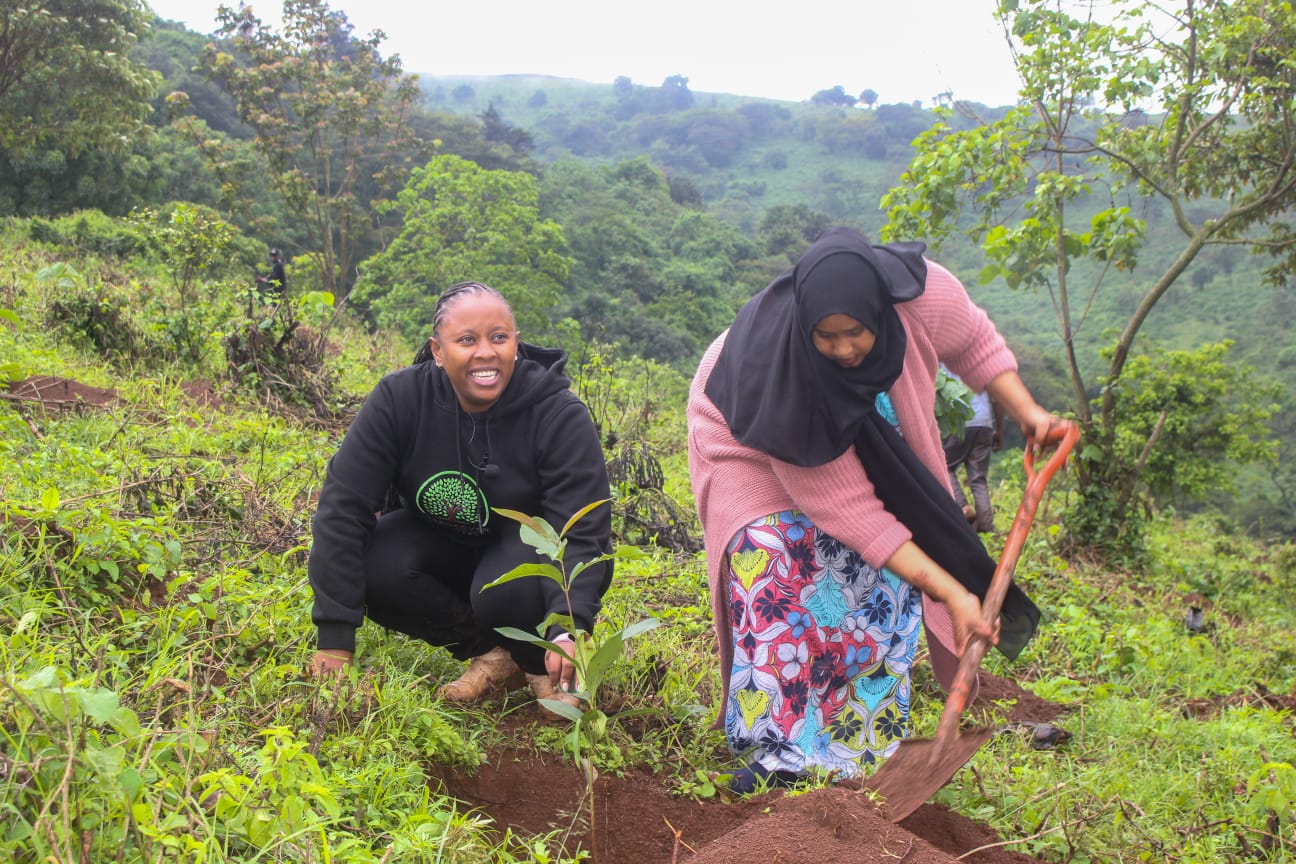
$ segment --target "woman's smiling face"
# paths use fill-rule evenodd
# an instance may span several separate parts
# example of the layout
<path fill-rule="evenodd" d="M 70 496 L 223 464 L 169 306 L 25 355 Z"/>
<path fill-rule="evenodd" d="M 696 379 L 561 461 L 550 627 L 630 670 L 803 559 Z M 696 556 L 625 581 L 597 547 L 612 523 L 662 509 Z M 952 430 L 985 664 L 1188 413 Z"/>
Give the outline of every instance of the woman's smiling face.
<path fill-rule="evenodd" d="M 463 409 L 471 414 L 487 410 L 497 402 L 510 381 L 516 365 L 519 346 L 515 320 L 507 304 L 497 296 L 485 292 L 464 295 L 449 304 L 431 342 L 432 353 L 437 365 L 444 369 Z"/>

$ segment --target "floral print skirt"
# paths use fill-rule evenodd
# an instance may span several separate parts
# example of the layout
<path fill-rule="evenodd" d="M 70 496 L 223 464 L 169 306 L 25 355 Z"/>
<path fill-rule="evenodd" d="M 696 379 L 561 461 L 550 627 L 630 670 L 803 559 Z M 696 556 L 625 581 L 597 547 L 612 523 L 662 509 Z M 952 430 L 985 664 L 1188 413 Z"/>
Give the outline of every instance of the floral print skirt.
<path fill-rule="evenodd" d="M 738 532 L 727 550 L 730 613 L 734 651 L 724 728 L 733 753 L 770 771 L 804 772 L 813 766 L 843 777 L 860 777 L 862 765 L 888 756 L 908 732 L 911 664 L 915 656 L 922 617 L 921 593 L 888 571 L 870 568 L 855 551 L 818 529 L 804 514 L 791 509 L 756 520 Z"/>

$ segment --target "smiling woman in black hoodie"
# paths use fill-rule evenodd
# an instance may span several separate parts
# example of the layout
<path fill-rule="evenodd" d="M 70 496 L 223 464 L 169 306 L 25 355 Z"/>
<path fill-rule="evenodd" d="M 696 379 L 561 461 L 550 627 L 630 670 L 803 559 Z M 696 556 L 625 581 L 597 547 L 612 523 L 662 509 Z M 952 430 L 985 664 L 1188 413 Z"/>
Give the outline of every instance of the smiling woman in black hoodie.
<path fill-rule="evenodd" d="M 522 563 L 540 560 L 520 538 L 518 523 L 492 515 L 492 507 L 516 510 L 561 526 L 584 505 L 610 497 L 609 484 L 598 436 L 586 406 L 569 389 L 564 352 L 521 343 L 510 307 L 497 290 L 471 281 L 448 288 L 437 301 L 432 337 L 413 365 L 383 377 L 367 399 L 330 462 L 313 525 L 313 543 L 308 566 L 319 645 L 311 666 L 316 673 L 334 672 L 354 659 L 355 633 L 366 616 L 378 624 L 450 650 L 457 658 L 471 661 L 461 677 L 441 689 L 444 698 L 471 702 L 526 678 L 539 697 L 575 699 L 562 693 L 575 687 L 572 663 L 533 645 L 504 639 L 493 628 L 510 626 L 532 631 L 551 613 L 571 614 L 577 627 L 590 632 L 613 573 L 610 561 L 583 570 L 571 588 L 571 609 L 556 583 L 541 577 L 519 579 L 483 592 L 482 587 Z M 568 570 L 610 550 L 610 514 L 607 506 L 597 508 L 569 530 L 565 563 Z M 544 635 L 553 641 L 571 638 L 556 626 Z"/>

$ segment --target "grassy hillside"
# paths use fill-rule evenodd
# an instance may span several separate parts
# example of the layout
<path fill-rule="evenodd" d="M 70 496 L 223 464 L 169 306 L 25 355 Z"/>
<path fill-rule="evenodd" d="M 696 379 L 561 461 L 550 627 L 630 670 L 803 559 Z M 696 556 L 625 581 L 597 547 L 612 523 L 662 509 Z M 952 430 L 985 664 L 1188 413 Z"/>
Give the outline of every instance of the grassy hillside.
<path fill-rule="evenodd" d="M 594 828 L 579 769 L 564 754 L 565 726 L 538 709 L 522 691 L 468 710 L 439 702 L 434 693 L 459 668 L 448 654 L 366 624 L 353 674 L 333 683 L 301 677 L 313 647 L 305 566 L 313 495 L 352 410 L 379 375 L 402 362 L 407 352 L 344 321 L 311 320 L 327 347 L 327 374 L 297 353 L 279 367 L 248 365 L 234 336 L 262 326 L 242 315 L 238 271 L 206 273 L 198 282 L 203 311 L 187 306 L 165 266 L 140 254 L 102 259 L 63 245 L 32 242 L 24 224 L 11 220 L 0 240 L 0 372 L 14 384 L 0 395 L 0 642 L 0 857 L 21 864 L 51 861 L 551 862 L 576 860 L 674 862 L 723 832 L 782 811 L 777 792 L 734 803 L 718 791 L 711 777 L 733 764 L 712 724 L 719 695 L 701 556 L 654 544 L 629 506 L 643 494 L 675 508 L 687 535 L 695 532 L 683 458 L 683 380 L 664 369 L 585 356 L 576 385 L 597 414 L 627 432 L 608 460 L 623 467 L 636 451 L 658 460 L 661 489 L 619 484 L 618 530 L 647 554 L 620 567 L 598 631 L 605 634 L 651 615 L 664 625 L 635 639 L 606 682 L 601 707 L 616 718 L 591 757 L 601 774 L 596 801 L 610 802 Z M 1058 478 L 1016 573 L 1046 613 L 1041 634 L 1016 664 L 990 659 L 980 720 L 1003 728 L 936 798 L 964 830 L 975 817 L 1030 861 L 1296 861 L 1296 776 L 1293 546 L 1260 546 L 1210 520 L 1155 522 L 1147 570 L 1117 573 L 1061 558 L 1050 541 L 1069 514 L 1068 483 Z M 1007 527 L 1022 472 L 1006 456 L 993 473 L 1000 529 Z M 925 672 L 916 681 L 916 730 L 933 730 L 942 699 Z M 852 835 L 857 861 L 888 860 L 875 831 Z M 896 843 L 940 843 L 920 822 L 907 822 Z M 550 802 L 546 822 L 526 822 L 521 802 Z M 491 776 L 526 795 L 489 791 Z M 831 826 L 801 822 L 803 841 Z M 800 795 L 830 795 L 811 781 Z M 972 847 L 942 847 L 951 859 Z M 641 834 L 657 846 L 630 847 Z"/>

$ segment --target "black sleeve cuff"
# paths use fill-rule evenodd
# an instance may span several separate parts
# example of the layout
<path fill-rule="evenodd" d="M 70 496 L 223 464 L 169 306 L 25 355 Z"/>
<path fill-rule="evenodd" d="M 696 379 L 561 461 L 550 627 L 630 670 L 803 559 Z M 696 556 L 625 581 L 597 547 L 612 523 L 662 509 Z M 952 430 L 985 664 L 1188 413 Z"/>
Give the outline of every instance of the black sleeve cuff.
<path fill-rule="evenodd" d="M 343 623 L 318 624 L 317 650 L 344 650 L 354 653 L 356 641 L 356 627 Z"/>

